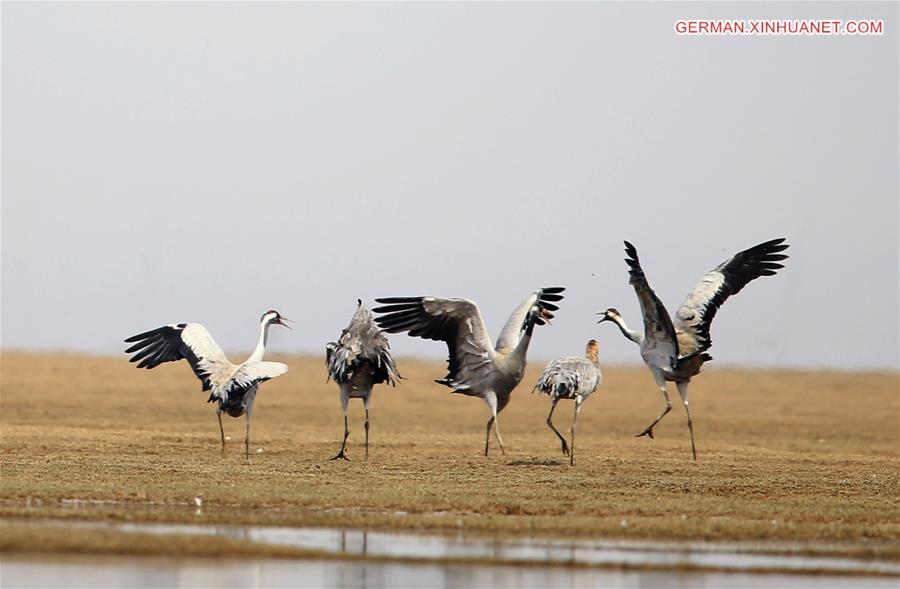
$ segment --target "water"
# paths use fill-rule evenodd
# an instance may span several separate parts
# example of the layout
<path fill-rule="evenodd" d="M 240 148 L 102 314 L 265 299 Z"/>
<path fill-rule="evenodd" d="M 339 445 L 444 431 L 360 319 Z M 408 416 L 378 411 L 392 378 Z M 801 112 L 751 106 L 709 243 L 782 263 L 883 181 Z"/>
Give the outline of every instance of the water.
<path fill-rule="evenodd" d="M 174 524 L 55 520 L 19 521 L 28 525 L 106 529 L 128 533 L 206 536 L 218 536 L 249 542 L 327 552 L 339 556 L 429 560 L 475 560 L 511 563 L 670 568 L 708 568 L 738 570 L 763 570 L 885 574 L 900 575 L 900 563 L 853 559 L 819 555 L 789 554 L 793 551 L 825 549 L 827 545 L 817 547 L 789 544 L 674 542 L 623 540 L 552 539 L 531 537 L 515 538 L 488 538 L 460 533 L 452 535 L 419 534 L 327 528 L 281 527 L 193 524 Z"/>
<path fill-rule="evenodd" d="M 832 588 L 897 588 L 897 578 L 876 577 L 778 574 L 755 574 L 736 572 L 619 570 L 534 566 L 434 564 L 314 560 L 222 560 L 130 557 L 92 557 L 4 558 L 0 562 L 0 584 L 4 589 L 53 587 L 62 589 L 122 587 L 233 588 L 321 587 L 327 589 L 359 588 L 374 589 L 401 588 L 468 588 L 472 587 L 573 588 L 683 588 L 722 587 L 759 588 L 784 587 L 825 589 Z"/>
<path fill-rule="evenodd" d="M 800 587 L 897 588 L 900 581 L 900 564 L 784 552 L 817 549 L 810 546 L 724 543 L 684 543 L 640 541 L 484 538 L 464 535 L 429 535 L 337 529 L 184 524 L 160 524 L 50 520 L 17 520 L 25 525 L 67 528 L 107 529 L 128 533 L 226 537 L 248 542 L 324 551 L 341 559 L 213 559 L 118 556 L 4 556 L 0 562 L 0 584 L 4 589 L 16 587 L 232 587 L 239 588 L 282 587 L 369 588 L 412 587 L 625 587 Z"/>

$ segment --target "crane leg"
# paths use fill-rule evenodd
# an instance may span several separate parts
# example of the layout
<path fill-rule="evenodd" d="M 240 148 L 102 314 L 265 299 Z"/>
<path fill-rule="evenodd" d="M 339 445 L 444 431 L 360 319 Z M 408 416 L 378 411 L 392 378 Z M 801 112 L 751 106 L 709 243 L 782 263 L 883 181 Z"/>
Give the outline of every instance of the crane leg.
<path fill-rule="evenodd" d="M 341 447 L 339 453 L 330 460 L 337 460 L 338 458 L 342 458 L 349 461 L 349 458 L 346 456 L 345 451 L 346 442 L 349 435 L 348 422 L 348 418 L 346 412 L 344 415 L 344 424 L 345 428 L 344 435 Z"/>
<path fill-rule="evenodd" d="M 225 453 L 225 439 L 223 426 L 222 421 L 222 416 L 221 418 L 222 413 L 221 409 L 217 409 L 217 416 L 220 429 L 221 441 L 221 451 L 223 456 Z"/>
<path fill-rule="evenodd" d="M 349 461 L 349 458 L 346 456 L 345 451 L 346 442 L 349 435 L 348 420 L 348 407 L 349 395 L 342 390 L 341 401 L 344 417 L 344 425 L 345 429 L 342 444 L 339 453 L 330 460 L 337 460 L 339 457 Z"/>
<path fill-rule="evenodd" d="M 570 458 L 570 466 L 574 466 L 575 442 L 576 423 L 578 414 L 580 411 L 582 403 L 582 398 L 578 395 L 575 400 L 575 406 L 572 425 L 571 430 Z"/>
<path fill-rule="evenodd" d="M 648 426 L 640 433 L 634 437 L 640 437 L 646 435 L 652 439 L 653 439 L 653 429 L 657 424 L 672 408 L 670 399 L 667 392 L 664 378 L 661 374 L 654 371 L 654 377 L 659 388 L 666 402 L 666 406 L 662 413 Z"/>
<path fill-rule="evenodd" d="M 254 402 L 255 400 L 255 391 L 250 391 L 245 395 L 246 411 L 246 423 L 245 446 L 245 455 L 248 462 L 250 458 L 250 438 L 251 422 Z"/>
<path fill-rule="evenodd" d="M 365 410 L 365 420 L 364 424 L 365 432 L 365 459 L 368 460 L 369 448 L 369 410 L 368 406 L 369 402 L 369 398 L 368 396 L 363 399 Z"/>
<path fill-rule="evenodd" d="M 569 455 L 569 449 L 567 441 L 565 439 L 555 427 L 552 422 L 552 415 L 555 409 L 557 403 L 559 399 L 557 398 L 553 398 L 551 406 L 550 411 L 547 418 L 547 425 L 550 427 L 560 440 L 562 445 L 562 451 L 564 455 Z"/>
<path fill-rule="evenodd" d="M 495 415 L 494 420 L 494 432 L 501 450 L 501 454 L 505 455 L 505 451 L 501 436 L 499 429 L 499 422 Z"/>
<path fill-rule="evenodd" d="M 246 426 L 245 445 L 245 455 L 247 460 L 249 461 L 250 454 L 249 450 L 250 444 L 250 421 L 251 419 L 249 411 L 247 414 Z"/>
<path fill-rule="evenodd" d="M 685 381 L 676 383 L 678 391 L 680 395 L 687 414 L 688 424 L 691 440 L 693 459 L 696 462 L 697 457 L 694 438 L 694 434 L 692 424 L 692 419 L 688 402 L 688 393 L 689 381 Z"/>
<path fill-rule="evenodd" d="M 485 451 L 485 455 L 488 456 L 490 434 L 492 426 L 493 426 L 497 440 L 501 449 L 501 453 L 505 455 L 505 451 L 499 429 L 499 422 L 497 416 L 497 400 L 496 393 L 490 391 L 485 395 L 484 400 L 491 411 L 491 418 L 487 424 Z"/>

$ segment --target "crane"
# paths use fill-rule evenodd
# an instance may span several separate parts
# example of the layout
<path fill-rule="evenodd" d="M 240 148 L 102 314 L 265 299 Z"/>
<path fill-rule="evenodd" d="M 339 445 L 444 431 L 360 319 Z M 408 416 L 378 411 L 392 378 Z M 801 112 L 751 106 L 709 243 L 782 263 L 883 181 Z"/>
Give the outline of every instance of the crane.
<path fill-rule="evenodd" d="M 345 453 L 346 442 L 349 435 L 348 422 L 348 403 L 350 398 L 362 398 L 365 410 L 365 455 L 368 459 L 369 437 L 369 403 L 374 385 L 386 382 L 392 386 L 401 378 L 391 354 L 388 340 L 375 323 L 373 315 L 358 298 L 358 306 L 349 324 L 342 332 L 337 342 L 326 343 L 326 363 L 329 379 L 333 379 L 340 387 L 340 400 L 344 417 L 344 435 L 340 451 L 332 460 L 340 458 L 349 460 Z"/>
<path fill-rule="evenodd" d="M 629 268 L 629 282 L 633 287 L 639 301 L 644 321 L 644 334 L 629 329 L 621 315 L 615 308 L 606 309 L 598 322 L 613 321 L 625 337 L 639 345 L 641 354 L 666 402 L 666 407 L 660 415 L 636 437 L 647 436 L 653 439 L 653 428 L 672 408 L 666 388 L 666 381 L 675 382 L 687 414 L 693 457 L 696 462 L 696 451 L 692 421 L 688 400 L 688 390 L 692 377 L 697 375 L 704 363 L 713 359 L 706 351 L 711 347 L 710 326 L 720 306 L 732 295 L 736 294 L 751 281 L 762 276 L 773 275 L 784 266 L 779 263 L 788 257 L 783 251 L 789 247 L 784 238 L 777 238 L 739 252 L 704 275 L 676 312 L 674 323 L 660 300 L 651 288 L 641 267 L 636 247 L 625 240 L 626 262 Z"/>
<path fill-rule="evenodd" d="M 449 351 L 448 372 L 445 378 L 435 381 L 452 389 L 454 393 L 481 398 L 487 405 L 491 414 L 486 426 L 485 455 L 489 453 L 490 434 L 493 427 L 502 453 L 505 453 L 497 419 L 498 414 L 509 403 L 511 393 L 521 380 L 526 366 L 526 354 L 535 326 L 550 322 L 558 308 L 554 303 L 562 300 L 564 287 L 548 287 L 533 292 L 512 313 L 500 334 L 496 346 L 492 345 L 480 311 L 475 301 L 459 298 L 441 298 L 432 296 L 376 298 L 382 306 L 373 309 L 378 325 L 388 333 L 408 332 L 409 336 L 445 342 Z"/>
<path fill-rule="evenodd" d="M 546 422 L 561 441 L 563 454 L 570 456 L 570 465 L 574 466 L 576 420 L 583 402 L 595 391 L 603 380 L 599 366 L 599 351 L 597 341 L 593 338 L 587 342 L 584 357 L 573 356 L 557 358 L 549 363 L 539 378 L 532 392 L 536 390 L 551 397 L 551 407 Z M 559 399 L 571 399 L 575 401 L 574 415 L 570 432 L 571 441 L 569 445 L 552 423 L 552 416 Z"/>
<path fill-rule="evenodd" d="M 203 391 L 211 391 L 207 402 L 216 402 L 223 454 L 225 450 L 225 438 L 222 420 L 223 412 L 236 418 L 246 414 L 245 452 L 249 460 L 250 425 L 254 402 L 259 384 L 286 373 L 289 369 L 285 364 L 276 362 L 263 362 L 263 357 L 268 338 L 268 330 L 271 325 L 281 325 L 287 327 L 287 319 L 274 310 L 268 310 L 261 316 L 259 341 L 252 354 L 241 364 L 232 364 L 203 325 L 196 323 L 169 324 L 125 339 L 125 343 L 134 343 L 126 350 L 126 354 L 134 354 L 129 361 L 138 362 L 137 368 L 151 369 L 163 363 L 184 359 L 188 361 L 194 373 L 202 383 Z"/>

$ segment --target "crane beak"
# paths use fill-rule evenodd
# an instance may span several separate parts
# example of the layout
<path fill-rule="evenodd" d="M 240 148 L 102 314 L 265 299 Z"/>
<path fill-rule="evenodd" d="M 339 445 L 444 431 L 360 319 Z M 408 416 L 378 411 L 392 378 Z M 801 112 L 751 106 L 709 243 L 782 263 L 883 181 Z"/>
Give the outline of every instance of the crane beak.
<path fill-rule="evenodd" d="M 597 322 L 597 324 L 601 323 L 610 319 L 606 312 L 598 312 L 597 314 L 602 316 Z"/>
<path fill-rule="evenodd" d="M 280 317 L 279 320 L 278 324 L 283 326 L 289 329 L 293 329 L 287 322 L 293 323 L 293 320 L 291 320 L 285 317 Z"/>

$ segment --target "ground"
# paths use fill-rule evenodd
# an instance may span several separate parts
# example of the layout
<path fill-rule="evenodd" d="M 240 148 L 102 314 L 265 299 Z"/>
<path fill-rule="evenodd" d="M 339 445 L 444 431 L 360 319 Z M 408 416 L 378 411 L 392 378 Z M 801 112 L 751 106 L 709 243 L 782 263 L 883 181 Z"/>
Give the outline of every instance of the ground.
<path fill-rule="evenodd" d="M 691 399 L 699 458 L 693 462 L 684 412 L 673 389 L 673 411 L 655 428 L 656 439 L 634 438 L 661 410 L 663 401 L 644 367 L 605 367 L 603 385 L 585 404 L 578 420 L 575 467 L 571 467 L 545 421 L 550 399 L 529 392 L 544 364 L 533 361 L 500 420 L 506 455 L 492 442 L 491 455 L 482 455 L 488 410 L 480 400 L 457 395 L 432 381 L 446 373 L 442 363 L 400 359 L 397 364 L 406 378 L 398 388 L 377 387 L 372 401 L 370 458 L 364 461 L 361 401 L 351 401 L 350 462 L 328 460 L 338 451 L 343 430 L 337 387 L 326 381 L 324 362 L 317 358 L 286 358 L 290 373 L 262 385 L 254 413 L 250 462 L 243 457 L 244 418 L 224 418 L 229 447 L 222 456 L 215 412 L 186 363 L 167 364 L 151 371 L 138 370 L 123 358 L 5 352 L 0 359 L 0 516 L 5 518 L 0 546 L 4 551 L 104 549 L 104 534 L 86 533 L 68 542 L 23 525 L 21 518 L 59 517 L 421 529 L 562 536 L 729 540 L 774 540 L 834 543 L 836 552 L 900 560 L 900 388 L 897 374 L 733 370 L 710 365 L 692 384 Z M 569 433 L 573 404 L 563 400 L 553 417 L 560 432 Z M 159 545 L 155 552 L 195 550 L 196 542 Z M 201 511 L 192 506 L 198 496 L 204 502 Z"/>

